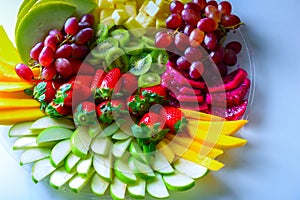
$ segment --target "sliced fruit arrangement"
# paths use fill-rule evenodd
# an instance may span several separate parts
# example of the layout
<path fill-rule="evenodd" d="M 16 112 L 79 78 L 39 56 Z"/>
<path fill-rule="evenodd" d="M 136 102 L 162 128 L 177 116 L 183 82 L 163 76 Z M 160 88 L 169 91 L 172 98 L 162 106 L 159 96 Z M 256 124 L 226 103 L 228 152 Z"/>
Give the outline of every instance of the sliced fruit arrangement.
<path fill-rule="evenodd" d="M 20 165 L 32 164 L 32 178 L 35 183 L 49 178 L 50 185 L 57 190 L 66 186 L 76 193 L 88 187 L 96 196 L 102 196 L 109 192 L 113 199 L 124 199 L 128 195 L 133 198 L 144 198 L 148 195 L 158 198 L 166 198 L 170 196 L 169 191 L 184 191 L 193 187 L 196 180 L 204 176 L 210 171 L 219 171 L 224 165 L 218 158 L 226 149 L 240 147 L 246 144 L 247 140 L 234 136 L 248 121 L 242 119 L 246 110 L 248 94 L 251 84 L 246 71 L 239 67 L 238 55 L 242 48 L 238 40 L 225 43 L 227 34 L 243 24 L 237 16 L 233 14 L 231 4 L 226 1 L 193 1 L 189 2 L 152 0 L 143 1 L 137 0 L 86 0 L 82 1 L 68 0 L 23 1 L 20 8 L 15 30 L 17 51 L 14 47 L 1 27 L 0 34 L 4 40 L 0 48 L 0 125 L 13 125 L 9 131 L 9 137 L 16 138 L 12 149 L 22 151 Z"/>

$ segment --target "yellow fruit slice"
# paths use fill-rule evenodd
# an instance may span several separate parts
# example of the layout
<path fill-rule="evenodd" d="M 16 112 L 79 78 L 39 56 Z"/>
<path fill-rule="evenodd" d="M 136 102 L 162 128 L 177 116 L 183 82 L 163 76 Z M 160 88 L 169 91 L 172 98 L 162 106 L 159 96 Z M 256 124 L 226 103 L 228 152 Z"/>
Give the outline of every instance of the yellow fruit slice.
<path fill-rule="evenodd" d="M 40 118 L 45 116 L 45 113 L 43 112 L 38 108 L 29 108 L 27 109 L 18 109 L 4 110 L 0 110 L 0 124 L 5 125 L 12 125 L 20 122 L 29 121 L 34 121 Z"/>
<path fill-rule="evenodd" d="M 40 103 L 37 101 L 33 99 L 23 99 L 5 98 L 0 98 L 0 110 L 5 109 L 9 109 L 26 108 L 38 108 L 40 107 Z"/>
<path fill-rule="evenodd" d="M 23 91 L 20 91 L 16 92 L 0 92 L 0 98 L 6 98 L 21 99 L 32 99 L 32 96 L 25 94 L 25 92 Z"/>
<path fill-rule="evenodd" d="M 24 91 L 26 89 L 32 88 L 34 84 L 35 83 L 27 82 L 0 82 L 0 92 L 11 92 Z"/>
<path fill-rule="evenodd" d="M 192 110 L 184 109 L 180 108 L 180 109 L 186 117 L 186 118 L 190 119 L 189 118 L 198 120 L 209 121 L 225 121 L 225 119 L 217 116 L 208 114 L 201 112 L 194 111 Z"/>
<path fill-rule="evenodd" d="M 160 141 L 156 146 L 157 150 L 158 150 L 165 156 L 169 163 L 172 163 L 173 162 L 175 158 L 175 154 L 174 152 L 168 145 L 164 140 Z"/>
<path fill-rule="evenodd" d="M 13 45 L 7 34 L 4 29 L 3 26 L 0 25 L 0 36 L 1 40 L 0 45 L 0 60 L 2 63 L 6 63 L 11 66 L 14 66 L 21 61 L 18 53 L 16 49 Z M 11 69 L 14 70 L 14 68 Z"/>
<path fill-rule="evenodd" d="M 219 148 L 233 148 L 240 147 L 244 146 L 247 142 L 247 140 L 240 138 L 230 136 L 226 136 L 222 135 L 221 136 L 218 140 L 216 144 L 216 147 Z"/>

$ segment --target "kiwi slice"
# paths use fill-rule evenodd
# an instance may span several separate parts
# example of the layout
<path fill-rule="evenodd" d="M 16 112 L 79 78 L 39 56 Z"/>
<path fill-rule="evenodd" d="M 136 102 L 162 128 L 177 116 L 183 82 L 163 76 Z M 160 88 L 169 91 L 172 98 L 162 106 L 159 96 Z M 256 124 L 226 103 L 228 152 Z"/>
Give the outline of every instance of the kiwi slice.
<path fill-rule="evenodd" d="M 161 78 L 157 73 L 149 72 L 147 73 L 146 73 L 142 75 L 138 78 L 138 86 L 142 88 L 150 87 L 160 84 L 161 80 Z"/>
<path fill-rule="evenodd" d="M 166 69 L 166 65 L 169 59 L 169 57 L 168 53 L 164 50 L 154 50 L 156 51 L 152 51 L 150 54 L 152 57 L 152 61 L 153 61 L 151 66 L 150 71 L 154 72 L 158 74 L 160 74 L 164 73 Z"/>
<path fill-rule="evenodd" d="M 109 27 L 108 26 L 103 24 L 99 24 L 97 28 L 98 29 L 96 34 L 97 40 L 96 42 L 99 43 L 104 40 L 108 38 L 109 31 Z"/>
<path fill-rule="evenodd" d="M 121 47 L 122 47 L 127 44 L 130 39 L 130 35 L 128 31 L 124 29 L 118 29 L 114 30 L 110 33 L 113 38 L 119 41 Z"/>
<path fill-rule="evenodd" d="M 145 49 L 152 51 L 154 51 L 158 49 L 155 45 L 155 43 L 154 39 L 151 38 L 146 36 L 143 36 L 141 37 L 145 47 Z"/>
<path fill-rule="evenodd" d="M 114 47 L 109 50 L 106 57 L 105 56 L 105 61 L 107 65 L 109 70 L 113 69 L 114 68 L 120 68 L 122 73 L 126 73 L 128 70 L 129 64 L 129 60 L 124 51 L 120 48 Z"/>
<path fill-rule="evenodd" d="M 137 76 L 139 76 L 148 72 L 150 68 L 152 63 L 152 59 L 151 55 L 146 53 L 141 53 L 143 54 L 135 55 L 131 56 L 129 60 L 130 68 L 129 72 L 130 71 L 133 74 Z"/>
<path fill-rule="evenodd" d="M 143 52 L 144 48 L 144 44 L 143 44 L 142 40 L 138 39 L 131 39 L 126 45 L 122 47 L 124 51 L 125 51 L 127 55 L 137 55 Z"/>
<path fill-rule="evenodd" d="M 118 41 L 115 39 L 110 37 L 100 42 L 91 52 L 92 55 L 96 58 L 101 59 L 105 59 L 106 56 L 109 50 L 112 48 L 118 47 Z"/>

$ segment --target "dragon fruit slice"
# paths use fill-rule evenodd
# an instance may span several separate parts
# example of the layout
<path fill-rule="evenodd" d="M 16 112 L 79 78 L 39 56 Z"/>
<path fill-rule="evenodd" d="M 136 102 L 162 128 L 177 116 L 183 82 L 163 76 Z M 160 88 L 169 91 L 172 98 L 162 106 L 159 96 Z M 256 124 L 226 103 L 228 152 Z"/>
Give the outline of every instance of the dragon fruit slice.
<path fill-rule="evenodd" d="M 246 77 L 247 79 L 248 74 L 244 69 L 240 68 L 239 68 L 229 74 L 223 78 L 224 83 L 225 84 L 212 87 L 208 88 L 209 92 L 219 92 L 224 91 L 224 88 L 227 92 L 227 90 L 231 90 L 237 87 L 241 84 L 241 82 L 245 80 Z"/>
<path fill-rule="evenodd" d="M 206 97 L 206 101 L 208 104 L 212 104 L 215 106 L 222 106 L 226 105 L 230 107 L 233 106 L 240 104 L 241 102 L 245 97 L 249 90 L 250 86 L 250 80 L 247 78 L 245 78 L 241 84 L 236 88 L 232 90 L 226 91 L 225 94 L 223 92 L 213 93 L 208 93 Z"/>
<path fill-rule="evenodd" d="M 210 113 L 218 116 L 226 118 L 228 120 L 236 120 L 241 119 L 245 112 L 247 108 L 248 102 L 247 100 L 244 100 L 238 105 L 226 108 L 218 107 L 214 107 L 211 111 Z"/>

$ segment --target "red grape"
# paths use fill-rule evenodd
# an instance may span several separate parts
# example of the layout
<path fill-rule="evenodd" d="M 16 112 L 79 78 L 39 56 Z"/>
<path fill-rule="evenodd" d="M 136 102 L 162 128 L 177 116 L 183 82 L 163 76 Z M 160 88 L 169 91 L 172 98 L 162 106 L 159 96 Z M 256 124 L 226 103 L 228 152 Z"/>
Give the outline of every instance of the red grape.
<path fill-rule="evenodd" d="M 189 41 L 191 46 L 193 47 L 197 47 L 197 46 L 201 45 L 202 41 L 203 43 L 205 33 L 197 28 L 195 28 L 191 33 L 189 37 Z"/>
<path fill-rule="evenodd" d="M 30 81 L 33 77 L 33 73 L 31 69 L 26 65 L 22 63 L 20 63 L 15 66 L 15 71 L 19 77 L 27 81 Z"/>
<path fill-rule="evenodd" d="M 223 15 L 221 21 L 221 23 L 225 28 L 234 29 L 238 28 L 240 26 L 241 22 L 240 18 L 238 16 L 231 14 L 229 15 Z"/>
<path fill-rule="evenodd" d="M 45 39 L 44 42 L 44 46 L 48 46 L 52 48 L 54 52 L 57 48 L 57 46 L 58 42 L 57 37 L 52 35 L 48 35 Z"/>
<path fill-rule="evenodd" d="M 201 8 L 197 3 L 189 2 L 190 3 L 186 3 L 184 6 L 184 9 L 191 9 L 195 11 L 196 11 L 196 12 L 201 14 Z"/>
<path fill-rule="evenodd" d="M 182 25 L 183 22 L 181 16 L 178 14 L 171 14 L 166 20 L 166 24 L 167 28 L 176 30 L 178 28 Z"/>
<path fill-rule="evenodd" d="M 179 69 L 184 70 L 189 70 L 189 69 L 191 65 L 191 63 L 183 56 L 182 56 L 178 58 L 176 62 L 177 65 Z"/>
<path fill-rule="evenodd" d="M 204 44 L 207 49 L 212 50 L 216 48 L 218 43 L 217 36 L 213 33 L 207 33 L 204 38 Z"/>
<path fill-rule="evenodd" d="M 169 8 L 171 12 L 171 13 L 176 14 L 181 14 L 181 13 L 184 8 L 184 4 L 180 1 L 174 0 L 176 1 L 172 1 L 169 6 Z"/>
<path fill-rule="evenodd" d="M 54 57 L 54 52 L 52 48 L 48 46 L 44 46 L 39 56 L 39 59 L 38 60 L 41 65 L 45 67 L 49 66 L 52 62 Z"/>
<path fill-rule="evenodd" d="M 155 37 L 155 43 L 156 47 L 161 48 L 166 48 L 170 46 L 173 41 L 173 40 L 172 36 L 168 33 L 164 32 L 158 32 Z"/>
<path fill-rule="evenodd" d="M 40 42 L 35 45 L 34 46 L 31 50 L 30 53 L 30 57 L 35 60 L 38 60 L 40 52 L 41 52 L 44 46 L 44 42 Z"/>
<path fill-rule="evenodd" d="M 235 50 L 229 49 L 225 49 L 224 58 L 224 63 L 229 66 L 233 66 L 236 65 L 237 61 L 237 57 L 235 52 L 233 51 Z"/>
<path fill-rule="evenodd" d="M 72 17 L 68 19 L 67 19 L 64 26 L 64 29 L 67 34 L 74 35 L 77 33 L 78 29 L 78 21 L 76 17 Z"/>
<path fill-rule="evenodd" d="M 85 44 L 94 36 L 94 32 L 92 28 L 86 28 L 81 30 L 75 35 L 74 40 L 75 38 L 75 43 L 77 44 L 81 44 L 81 45 Z"/>
<path fill-rule="evenodd" d="M 225 64 L 222 62 L 221 62 L 217 64 L 217 67 L 219 71 L 221 76 L 223 77 L 227 75 L 228 73 L 228 69 L 226 65 L 227 64 Z"/>
<path fill-rule="evenodd" d="M 215 6 L 211 5 L 207 5 L 205 8 L 205 11 L 204 9 L 206 16 L 207 16 L 211 14 L 213 14 L 217 12 L 218 12 L 218 10 Z"/>
<path fill-rule="evenodd" d="M 45 68 L 43 68 L 42 73 L 42 78 L 45 80 L 50 80 L 54 79 L 57 73 L 57 71 L 53 62 L 51 65 Z"/>
<path fill-rule="evenodd" d="M 191 62 L 199 60 L 203 57 L 202 52 L 199 48 L 193 47 L 189 47 L 185 50 L 184 54 L 186 58 L 189 62 Z"/>
<path fill-rule="evenodd" d="M 201 31 L 208 32 L 212 32 L 216 30 L 218 26 L 218 24 L 211 18 L 203 18 L 198 22 L 197 26 Z"/>
<path fill-rule="evenodd" d="M 202 75 L 204 71 L 204 66 L 202 62 L 200 61 L 195 61 L 191 64 L 190 68 L 189 75 L 192 79 L 197 79 L 201 78 Z"/>
<path fill-rule="evenodd" d="M 240 53 L 240 52 L 242 48 L 242 44 L 240 42 L 236 41 L 231 41 L 233 42 L 229 42 L 225 47 L 227 49 L 232 49 L 236 54 Z"/>
<path fill-rule="evenodd" d="M 94 16 L 91 14 L 86 14 L 82 16 L 80 20 L 80 22 L 86 22 L 90 24 L 90 26 L 91 28 L 94 24 L 94 20 L 95 22 Z"/>
<path fill-rule="evenodd" d="M 78 29 L 81 30 L 87 28 L 91 28 L 90 24 L 87 22 L 79 22 L 78 25 Z"/>
<path fill-rule="evenodd" d="M 210 56 L 214 62 L 215 63 L 217 64 L 218 63 L 222 62 L 224 58 L 224 48 L 222 46 L 218 46 L 216 49 L 210 52 Z"/>
<path fill-rule="evenodd" d="M 61 42 L 63 39 L 63 34 L 61 33 L 62 32 L 56 29 L 53 29 L 49 31 L 49 35 L 55 36 L 57 38 L 57 42 Z"/>
<path fill-rule="evenodd" d="M 62 78 L 67 79 L 71 77 L 73 73 L 72 66 L 69 60 L 65 58 L 59 58 L 57 59 L 56 59 L 55 63 L 55 67 L 57 71 L 62 77 Z"/>
<path fill-rule="evenodd" d="M 181 33 L 177 33 L 175 36 L 174 41 L 174 43 L 177 49 L 181 51 L 184 51 L 188 46 L 189 48 L 190 43 L 189 42 L 189 37 L 186 35 Z"/>
<path fill-rule="evenodd" d="M 85 45 L 77 45 L 79 44 L 72 43 L 71 46 L 73 50 L 72 52 L 72 56 L 73 58 L 77 58 L 80 59 L 85 57 L 89 52 L 88 46 L 87 48 Z"/>
<path fill-rule="evenodd" d="M 202 11 L 205 7 L 207 3 L 206 0 L 193 0 L 193 2 L 198 4 L 200 7 Z"/>
<path fill-rule="evenodd" d="M 218 7 L 218 11 L 222 14 L 227 15 L 231 14 L 232 8 L 231 4 L 227 1 L 223 1 L 219 3 Z"/>
<path fill-rule="evenodd" d="M 219 23 L 221 20 L 221 14 L 217 11 L 216 13 L 212 13 L 207 15 L 208 18 L 212 18 L 216 23 Z"/>
<path fill-rule="evenodd" d="M 71 45 L 69 44 L 64 44 L 62 45 L 56 50 L 55 55 L 56 58 L 68 58 L 72 56 L 73 49 Z"/>
<path fill-rule="evenodd" d="M 197 26 L 198 21 L 201 19 L 201 15 L 195 11 L 191 9 L 184 9 L 181 14 L 183 21 L 184 21 L 190 25 L 193 26 Z"/>
<path fill-rule="evenodd" d="M 192 26 L 188 24 L 187 24 L 184 29 L 183 32 L 184 34 L 189 36 L 192 31 L 196 28 L 196 26 Z"/>
<path fill-rule="evenodd" d="M 211 0 L 207 2 L 207 5 L 212 5 L 216 7 L 217 8 L 218 8 L 218 4 L 217 1 L 213 0 Z"/>

